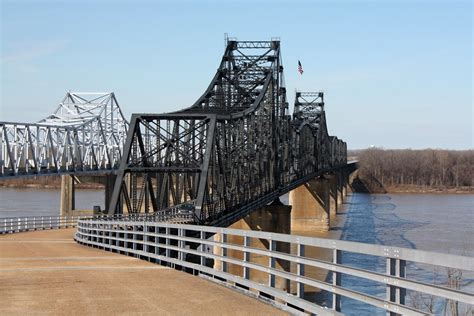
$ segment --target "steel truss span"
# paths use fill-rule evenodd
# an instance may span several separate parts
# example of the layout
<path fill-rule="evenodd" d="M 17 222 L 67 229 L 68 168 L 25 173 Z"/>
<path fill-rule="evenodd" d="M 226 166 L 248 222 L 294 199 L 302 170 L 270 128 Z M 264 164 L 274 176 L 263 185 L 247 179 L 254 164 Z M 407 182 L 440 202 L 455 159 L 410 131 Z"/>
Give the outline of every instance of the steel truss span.
<path fill-rule="evenodd" d="M 293 117 L 289 115 L 279 41 L 241 41 L 229 40 L 218 69 L 207 89 L 193 105 L 181 111 L 165 114 L 133 114 L 123 156 L 114 190 L 109 213 L 153 213 L 173 207 L 182 208 L 183 212 L 192 212 L 197 223 L 213 225 L 226 225 L 256 208 L 264 205 L 302 182 L 326 171 L 345 166 L 347 162 L 346 144 L 336 137 L 329 136 L 327 131 L 322 93 L 298 93 Z"/>
<path fill-rule="evenodd" d="M 118 167 L 122 157 L 123 145 L 125 141 L 128 129 L 128 122 L 124 117 L 113 92 L 107 93 L 90 93 L 68 92 L 53 114 L 37 123 L 20 123 L 0 122 L 0 177 L 12 177 L 24 175 L 93 172 L 107 172 Z"/>

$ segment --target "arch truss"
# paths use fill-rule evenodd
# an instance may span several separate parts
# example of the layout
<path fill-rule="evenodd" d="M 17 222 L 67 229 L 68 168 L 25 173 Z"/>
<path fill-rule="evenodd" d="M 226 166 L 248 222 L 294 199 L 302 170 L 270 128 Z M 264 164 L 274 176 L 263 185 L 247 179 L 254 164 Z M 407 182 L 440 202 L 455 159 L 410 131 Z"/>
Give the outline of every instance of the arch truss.
<path fill-rule="evenodd" d="M 109 171 L 117 168 L 122 157 L 123 147 L 128 129 L 128 122 L 124 117 L 113 92 L 107 93 L 94 93 L 68 92 L 53 114 L 35 123 L 0 122 L 0 177 L 11 177 L 25 175 L 31 175 Z"/>
<path fill-rule="evenodd" d="M 293 116 L 289 115 L 279 41 L 243 41 L 229 40 L 218 69 L 207 89 L 193 105 L 181 111 L 165 114 L 133 114 L 121 164 L 118 173 L 109 213 L 162 213 L 168 210 L 190 212 L 198 224 L 225 225 L 272 201 L 279 196 L 315 176 L 346 164 L 346 144 L 336 137 L 330 137 L 327 132 L 322 93 L 298 93 Z"/>

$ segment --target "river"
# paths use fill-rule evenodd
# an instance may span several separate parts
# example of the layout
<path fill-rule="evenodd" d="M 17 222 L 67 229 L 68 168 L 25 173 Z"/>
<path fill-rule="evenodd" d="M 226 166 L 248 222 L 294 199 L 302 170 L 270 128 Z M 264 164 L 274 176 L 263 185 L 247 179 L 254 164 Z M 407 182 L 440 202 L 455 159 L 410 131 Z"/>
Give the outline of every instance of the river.
<path fill-rule="evenodd" d="M 417 249 L 474 257 L 474 195 L 438 194 L 351 194 L 346 201 L 340 227 L 335 228 L 341 230 L 340 239 L 352 241 Z M 407 264 L 407 276 L 423 281 L 446 285 L 448 271 L 444 269 L 435 269 L 431 266 Z M 347 276 L 343 276 L 342 285 L 363 292 L 385 298 L 385 287 L 366 280 Z M 343 254 L 342 259 L 343 263 L 366 269 L 374 269 L 380 272 L 385 273 L 385 261 L 377 258 L 362 259 L 359 255 L 349 254 Z M 352 315 L 385 315 L 384 311 L 364 306 L 352 300 L 342 298 L 343 312 Z M 430 304 L 431 297 L 425 296 L 421 297 L 415 293 L 407 291 L 407 304 L 423 309 Z M 463 273 L 461 284 L 462 288 L 474 293 L 474 274 Z M 444 314 L 445 301 L 438 300 L 433 303 L 433 311 L 437 314 Z M 461 305 L 459 309 L 459 315 L 466 315 L 470 307 Z"/>
<path fill-rule="evenodd" d="M 314 233 L 313 236 L 337 238 L 345 240 L 426 250 L 474 257 L 474 195 L 438 194 L 354 194 L 349 194 L 340 211 L 335 222 L 335 226 L 329 233 Z M 58 215 L 60 198 L 58 190 L 22 189 L 0 188 L 0 217 Z M 429 267 L 410 264 L 407 268 L 407 275 L 423 280 L 442 284 L 446 282 L 447 271 L 434 270 Z M 343 276 L 341 285 L 379 297 L 385 297 L 385 287 L 363 279 Z M 104 207 L 103 191 L 89 190 L 76 190 L 76 209 L 91 209 L 95 204 Z M 358 255 L 344 253 L 342 257 L 343 263 L 357 267 L 385 272 L 385 261 L 375 258 L 362 260 Z M 364 306 L 349 299 L 342 299 L 343 312 L 350 315 L 386 315 L 383 311 Z M 429 297 L 418 297 L 408 292 L 409 304 L 422 307 L 423 301 L 429 303 Z M 474 276 L 465 274 L 462 277 L 461 286 L 471 291 L 474 286 Z M 438 314 L 443 312 L 443 302 L 437 301 L 434 311 Z M 322 299 L 323 303 L 330 304 L 330 299 Z M 286 202 L 288 197 L 284 196 L 281 201 Z"/>

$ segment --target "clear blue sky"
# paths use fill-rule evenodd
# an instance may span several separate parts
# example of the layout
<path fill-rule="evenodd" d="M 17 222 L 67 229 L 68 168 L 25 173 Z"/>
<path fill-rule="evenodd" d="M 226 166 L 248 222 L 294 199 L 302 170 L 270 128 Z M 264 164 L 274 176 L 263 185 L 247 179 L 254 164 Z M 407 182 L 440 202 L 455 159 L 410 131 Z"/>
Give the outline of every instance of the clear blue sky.
<path fill-rule="evenodd" d="M 329 132 L 347 141 L 349 148 L 364 148 L 373 145 L 389 148 L 438 148 L 461 149 L 473 148 L 472 72 L 473 56 L 472 18 L 473 8 L 470 1 L 228 1 L 49 1 L 1 1 L 1 87 L 0 120 L 34 122 L 50 114 L 67 91 L 114 91 L 127 117 L 134 112 L 164 112 L 177 110 L 193 103 L 206 88 L 217 68 L 224 49 L 224 33 L 242 40 L 267 40 L 277 36 L 281 39 L 288 97 L 293 103 L 295 89 L 306 91 L 324 90 L 326 97 L 326 107 Z M 302 62 L 305 73 L 300 77 L 297 72 L 297 59 Z"/>

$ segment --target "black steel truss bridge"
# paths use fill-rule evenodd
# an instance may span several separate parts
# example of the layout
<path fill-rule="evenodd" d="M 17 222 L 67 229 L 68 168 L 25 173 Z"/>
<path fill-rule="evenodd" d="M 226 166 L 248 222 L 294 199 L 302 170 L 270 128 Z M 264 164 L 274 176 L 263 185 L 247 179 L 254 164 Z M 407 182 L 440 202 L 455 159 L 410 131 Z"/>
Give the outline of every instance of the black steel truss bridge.
<path fill-rule="evenodd" d="M 346 143 L 334 136 L 329 136 L 326 124 L 323 93 L 297 92 L 293 115 L 289 115 L 279 41 L 245 41 L 229 40 L 217 71 L 208 87 L 193 105 L 180 111 L 163 114 L 133 114 L 131 120 L 113 193 L 109 214 L 137 213 L 162 214 L 168 210 L 175 212 L 191 213 L 194 222 L 207 225 L 224 226 L 236 221 L 256 209 L 270 203 L 281 195 L 313 178 L 347 166 L 347 152 Z"/>

